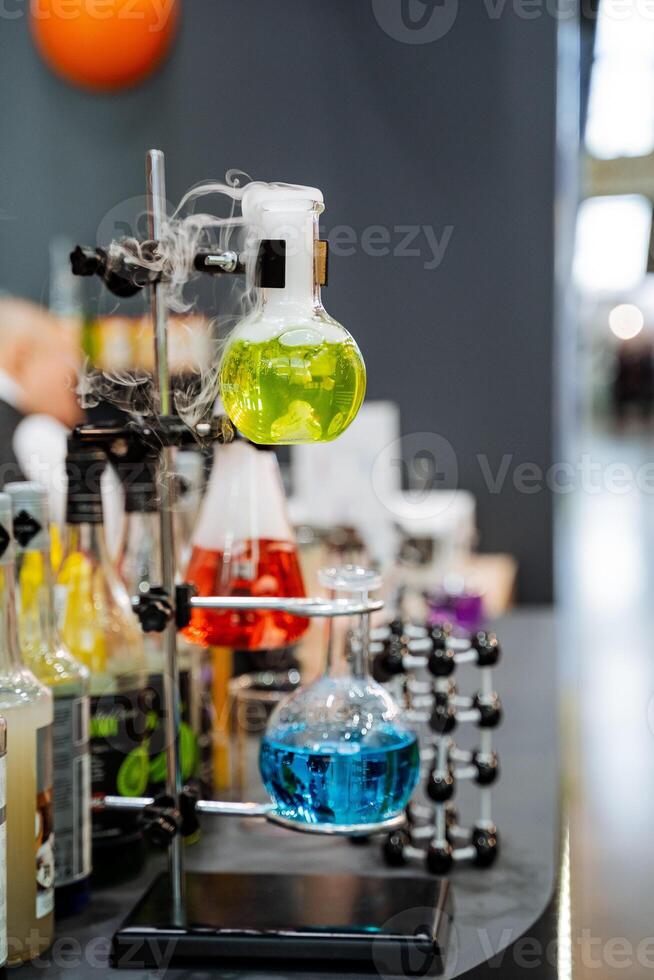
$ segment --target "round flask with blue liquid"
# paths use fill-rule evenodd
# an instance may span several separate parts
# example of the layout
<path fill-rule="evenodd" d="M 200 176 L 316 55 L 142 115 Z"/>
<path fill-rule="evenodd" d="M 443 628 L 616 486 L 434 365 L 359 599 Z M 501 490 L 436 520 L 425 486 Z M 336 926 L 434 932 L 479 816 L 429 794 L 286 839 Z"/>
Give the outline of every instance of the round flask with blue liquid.
<path fill-rule="evenodd" d="M 327 672 L 314 683 L 302 689 L 280 704 L 272 714 L 260 750 L 260 770 L 263 781 L 280 817 L 309 829 L 347 833 L 349 829 L 384 823 L 401 815 L 418 783 L 420 764 L 418 737 L 404 721 L 400 709 L 388 692 L 369 675 L 367 668 L 367 616 L 362 616 L 356 629 L 350 632 L 348 646 L 349 674 L 337 677 L 329 656 Z"/>

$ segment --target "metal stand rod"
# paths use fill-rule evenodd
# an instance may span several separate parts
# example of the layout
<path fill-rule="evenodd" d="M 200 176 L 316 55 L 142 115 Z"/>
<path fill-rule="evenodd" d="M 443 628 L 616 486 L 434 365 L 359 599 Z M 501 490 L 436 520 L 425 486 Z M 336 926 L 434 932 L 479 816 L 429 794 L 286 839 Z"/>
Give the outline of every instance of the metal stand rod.
<path fill-rule="evenodd" d="M 178 804 L 182 783 L 179 736 L 181 718 L 175 622 L 170 622 L 164 634 L 165 658 L 163 680 L 164 707 L 165 711 L 167 772 L 166 793 Z M 155 283 L 150 287 L 155 351 L 155 381 L 154 386 L 155 412 L 164 417 L 171 414 L 171 399 L 167 339 L 166 286 L 162 283 Z M 162 586 L 170 596 L 174 594 L 175 580 L 175 556 L 172 507 L 174 496 L 172 449 L 164 448 L 161 452 L 161 495 L 160 518 Z M 160 150 L 149 150 L 146 159 L 146 185 L 149 237 L 154 241 L 161 241 L 166 212 L 166 197 L 164 155 Z M 173 839 L 169 852 L 169 865 L 174 915 L 179 923 L 183 923 L 184 879 L 182 839 L 178 835 Z"/>
<path fill-rule="evenodd" d="M 205 815 L 246 818 L 251 817 L 265 817 L 275 809 L 274 804 L 270 803 L 237 802 L 206 800 L 198 800 L 195 805 L 196 812 Z M 94 808 L 100 810 L 125 811 L 130 812 L 134 811 L 141 812 L 154 805 L 157 800 L 153 797 L 137 797 L 129 798 L 117 796 L 106 796 L 102 800 L 94 801 Z"/>
<path fill-rule="evenodd" d="M 196 804 L 196 811 L 201 814 L 219 816 L 254 817 L 265 817 L 275 809 L 274 804 L 270 803 L 262 804 L 247 802 L 237 802 L 206 800 L 199 800 Z"/>
<path fill-rule="evenodd" d="M 284 612 L 302 617 L 313 618 L 332 618 L 342 616 L 350 617 L 355 615 L 366 616 L 383 608 L 384 604 L 382 600 L 370 600 L 366 597 L 360 601 L 353 599 L 324 599 L 320 597 L 286 598 L 277 597 L 221 596 L 194 597 L 190 601 L 191 608 L 231 610 L 256 610 L 267 609 Z"/>
<path fill-rule="evenodd" d="M 270 822 L 289 830 L 306 834 L 329 836 L 369 836 L 394 830 L 405 825 L 407 816 L 403 813 L 375 823 L 367 823 L 335 825 L 323 824 L 306 824 L 286 817 L 279 813 L 275 805 L 271 803 L 235 802 L 198 800 L 195 805 L 196 812 L 206 816 L 248 818 L 264 818 Z M 108 796 L 94 804 L 97 810 L 111 810 L 127 812 L 143 811 L 157 802 L 151 797 L 128 798 L 113 796 Z"/>

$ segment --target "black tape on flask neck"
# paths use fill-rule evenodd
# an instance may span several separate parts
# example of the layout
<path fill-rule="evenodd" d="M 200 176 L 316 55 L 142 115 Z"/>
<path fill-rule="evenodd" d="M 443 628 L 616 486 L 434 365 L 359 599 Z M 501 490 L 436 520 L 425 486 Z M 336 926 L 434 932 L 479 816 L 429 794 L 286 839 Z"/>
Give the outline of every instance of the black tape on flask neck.
<path fill-rule="evenodd" d="M 286 241 L 282 239 L 265 239 L 260 242 L 257 258 L 255 277 L 256 285 L 262 288 L 284 288 L 286 284 Z"/>
<path fill-rule="evenodd" d="M 66 471 L 68 482 L 66 520 L 68 524 L 80 524 L 84 523 L 103 524 L 103 513 L 101 489 L 101 479 L 107 465 L 107 457 L 103 450 L 97 447 L 82 445 L 73 436 L 68 439 L 68 450 L 66 460 Z"/>

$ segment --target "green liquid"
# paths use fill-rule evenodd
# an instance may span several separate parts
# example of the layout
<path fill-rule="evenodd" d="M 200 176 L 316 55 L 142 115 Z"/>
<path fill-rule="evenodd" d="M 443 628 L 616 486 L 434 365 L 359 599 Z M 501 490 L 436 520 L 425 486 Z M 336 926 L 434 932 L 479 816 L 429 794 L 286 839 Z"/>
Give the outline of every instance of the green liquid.
<path fill-rule="evenodd" d="M 337 343 L 323 342 L 317 345 L 287 345 L 278 337 L 264 342 L 236 341 L 226 349 L 221 369 L 221 393 L 226 411 L 237 428 L 251 441 L 262 444 L 285 444 L 333 441 L 346 429 L 356 416 L 364 396 L 366 379 L 365 366 L 357 346 L 351 338 Z"/>

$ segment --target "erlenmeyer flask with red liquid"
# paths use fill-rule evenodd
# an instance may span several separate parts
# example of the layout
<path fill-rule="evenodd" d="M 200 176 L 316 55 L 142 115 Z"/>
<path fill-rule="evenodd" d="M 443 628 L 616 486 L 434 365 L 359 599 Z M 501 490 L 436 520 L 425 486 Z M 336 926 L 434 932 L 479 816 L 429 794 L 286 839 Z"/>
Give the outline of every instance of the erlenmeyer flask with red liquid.
<path fill-rule="evenodd" d="M 201 596 L 303 597 L 305 593 L 294 536 L 286 514 L 285 497 L 275 452 L 239 439 L 229 445 L 217 446 L 214 452 L 214 465 L 192 539 L 192 549 L 186 577 Z M 309 620 L 273 610 L 228 610 L 194 609 L 185 635 L 195 643 L 253 650 L 284 647 L 296 641 L 308 629 Z"/>

